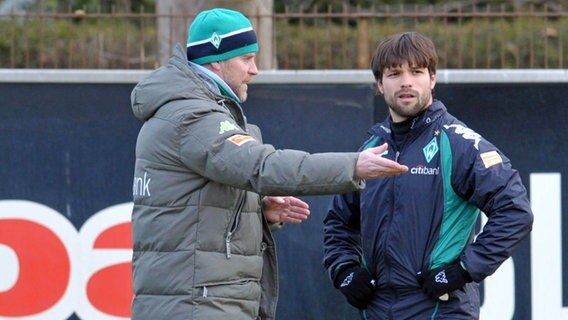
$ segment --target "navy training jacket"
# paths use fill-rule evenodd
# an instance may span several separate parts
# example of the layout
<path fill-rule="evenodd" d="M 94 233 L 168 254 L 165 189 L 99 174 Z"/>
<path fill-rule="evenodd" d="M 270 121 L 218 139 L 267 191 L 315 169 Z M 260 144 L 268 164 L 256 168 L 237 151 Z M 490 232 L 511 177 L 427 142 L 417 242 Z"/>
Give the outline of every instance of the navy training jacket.
<path fill-rule="evenodd" d="M 363 264 L 377 281 L 377 292 L 363 313 L 366 319 L 477 319 L 479 315 L 479 294 L 478 283 L 491 274 L 508 258 L 523 239 L 528 236 L 532 228 L 533 217 L 525 188 L 517 171 L 511 167 L 510 160 L 498 149 L 449 113 L 443 103 L 435 101 L 428 109 L 415 119 L 407 136 L 400 149 L 396 147 L 391 135 L 389 119 L 370 128 L 371 138 L 365 142 L 361 150 L 388 142 L 390 148 L 383 156 L 408 166 L 409 172 L 399 176 L 369 180 L 364 190 L 335 196 L 324 222 L 324 264 L 333 282 L 340 268 L 349 264 Z M 417 281 L 417 274 L 452 262 L 459 257 L 475 281 L 452 293 L 448 302 L 433 301 L 424 294 Z M 476 225 L 481 210 L 488 218 L 482 232 L 474 238 Z"/>

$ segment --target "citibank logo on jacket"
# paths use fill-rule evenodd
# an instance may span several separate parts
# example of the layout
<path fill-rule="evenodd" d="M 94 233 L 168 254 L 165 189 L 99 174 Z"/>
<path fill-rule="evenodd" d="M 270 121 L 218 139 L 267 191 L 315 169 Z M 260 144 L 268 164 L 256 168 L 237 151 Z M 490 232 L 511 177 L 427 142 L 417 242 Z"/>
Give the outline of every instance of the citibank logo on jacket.
<path fill-rule="evenodd" d="M 135 176 L 133 182 L 133 196 L 150 197 L 151 195 L 150 190 L 150 186 L 151 178 L 149 177 L 147 172 L 144 172 L 144 176 L 140 177 Z"/>
<path fill-rule="evenodd" d="M 427 167 L 423 165 L 417 165 L 417 166 L 410 169 L 410 173 L 414 175 L 438 175 L 440 170 L 439 167 L 433 168 Z"/>

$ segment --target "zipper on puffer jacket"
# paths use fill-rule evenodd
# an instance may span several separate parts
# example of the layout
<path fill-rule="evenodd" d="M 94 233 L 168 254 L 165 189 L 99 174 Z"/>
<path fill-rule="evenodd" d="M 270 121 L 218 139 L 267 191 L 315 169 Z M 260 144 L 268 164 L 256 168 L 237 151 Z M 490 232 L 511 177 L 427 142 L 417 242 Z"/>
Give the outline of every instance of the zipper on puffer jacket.
<path fill-rule="evenodd" d="M 245 191 L 240 199 L 240 200 L 237 205 L 235 212 L 233 216 L 233 219 L 227 232 L 225 241 L 226 247 L 226 255 L 227 259 L 231 259 L 231 250 L 230 246 L 231 240 L 234 234 L 238 228 L 239 220 L 240 222 L 240 217 L 246 198 L 246 194 L 247 192 Z"/>

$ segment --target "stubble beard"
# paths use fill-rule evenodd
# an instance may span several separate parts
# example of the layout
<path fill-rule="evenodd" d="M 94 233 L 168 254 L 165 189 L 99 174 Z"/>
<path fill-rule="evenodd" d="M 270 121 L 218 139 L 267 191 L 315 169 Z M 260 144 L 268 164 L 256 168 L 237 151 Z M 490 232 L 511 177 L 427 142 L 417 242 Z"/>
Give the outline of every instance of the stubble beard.
<path fill-rule="evenodd" d="M 386 101 L 388 106 L 391 111 L 401 117 L 406 118 L 411 118 L 416 116 L 428 107 L 429 103 L 431 99 L 431 94 L 429 93 L 426 95 L 418 95 L 417 101 L 411 105 L 402 105 L 395 102 L 397 98 L 392 97 Z"/>
<path fill-rule="evenodd" d="M 246 84 L 242 84 L 238 89 L 237 94 L 241 103 L 245 102 L 247 100 L 248 96 L 248 85 Z"/>
<path fill-rule="evenodd" d="M 238 96 L 241 103 L 245 102 L 246 101 L 248 97 L 248 93 L 246 91 L 242 91 L 240 92 L 239 92 Z"/>

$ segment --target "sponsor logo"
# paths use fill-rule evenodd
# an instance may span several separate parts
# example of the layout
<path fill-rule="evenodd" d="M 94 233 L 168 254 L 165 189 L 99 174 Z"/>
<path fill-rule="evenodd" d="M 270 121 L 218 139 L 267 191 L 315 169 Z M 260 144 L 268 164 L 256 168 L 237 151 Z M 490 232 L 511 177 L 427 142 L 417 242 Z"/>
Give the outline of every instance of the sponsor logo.
<path fill-rule="evenodd" d="M 111 206 L 89 215 L 89 219 L 77 230 L 71 222 L 62 214 L 42 204 L 24 200 L 0 200 L 0 320 L 65 320 L 71 317 L 86 320 L 126 320 L 130 318 L 130 307 L 133 296 L 132 285 L 132 240 L 131 221 L 132 203 L 124 203 Z"/>
<path fill-rule="evenodd" d="M 247 142 L 252 141 L 256 141 L 252 136 L 248 135 L 247 135 L 237 134 L 239 135 L 234 135 L 226 139 L 229 141 L 237 145 L 238 146 L 240 146 Z"/>
<path fill-rule="evenodd" d="M 495 151 L 488 151 L 490 152 L 481 153 L 480 156 L 484 164 L 485 168 L 488 168 L 494 165 L 499 164 L 503 162 L 501 156 Z"/>
<path fill-rule="evenodd" d="M 422 165 L 419 165 L 410 169 L 410 173 L 416 175 L 438 175 L 440 170 L 439 167 L 434 168 L 426 167 Z"/>
<path fill-rule="evenodd" d="M 133 182 L 133 196 L 150 197 L 151 195 L 149 188 L 150 182 L 151 182 L 151 178 L 149 178 L 147 172 L 144 172 L 144 176 L 142 177 L 136 177 L 135 175 Z"/>
<path fill-rule="evenodd" d="M 236 130 L 238 129 L 236 125 L 227 120 L 220 122 L 219 134 L 222 134 L 226 132 Z"/>
<path fill-rule="evenodd" d="M 423 151 L 426 161 L 429 163 L 439 150 L 439 149 L 436 138 L 433 138 L 423 149 Z"/>
<path fill-rule="evenodd" d="M 473 140 L 474 142 L 474 146 L 478 151 L 479 149 L 479 143 L 481 139 L 481 135 L 480 135 L 471 129 L 463 126 L 463 125 L 454 124 L 452 125 L 444 125 L 445 128 L 449 130 L 449 129 L 453 128 L 456 134 L 461 135 L 464 139 L 469 140 Z"/>

